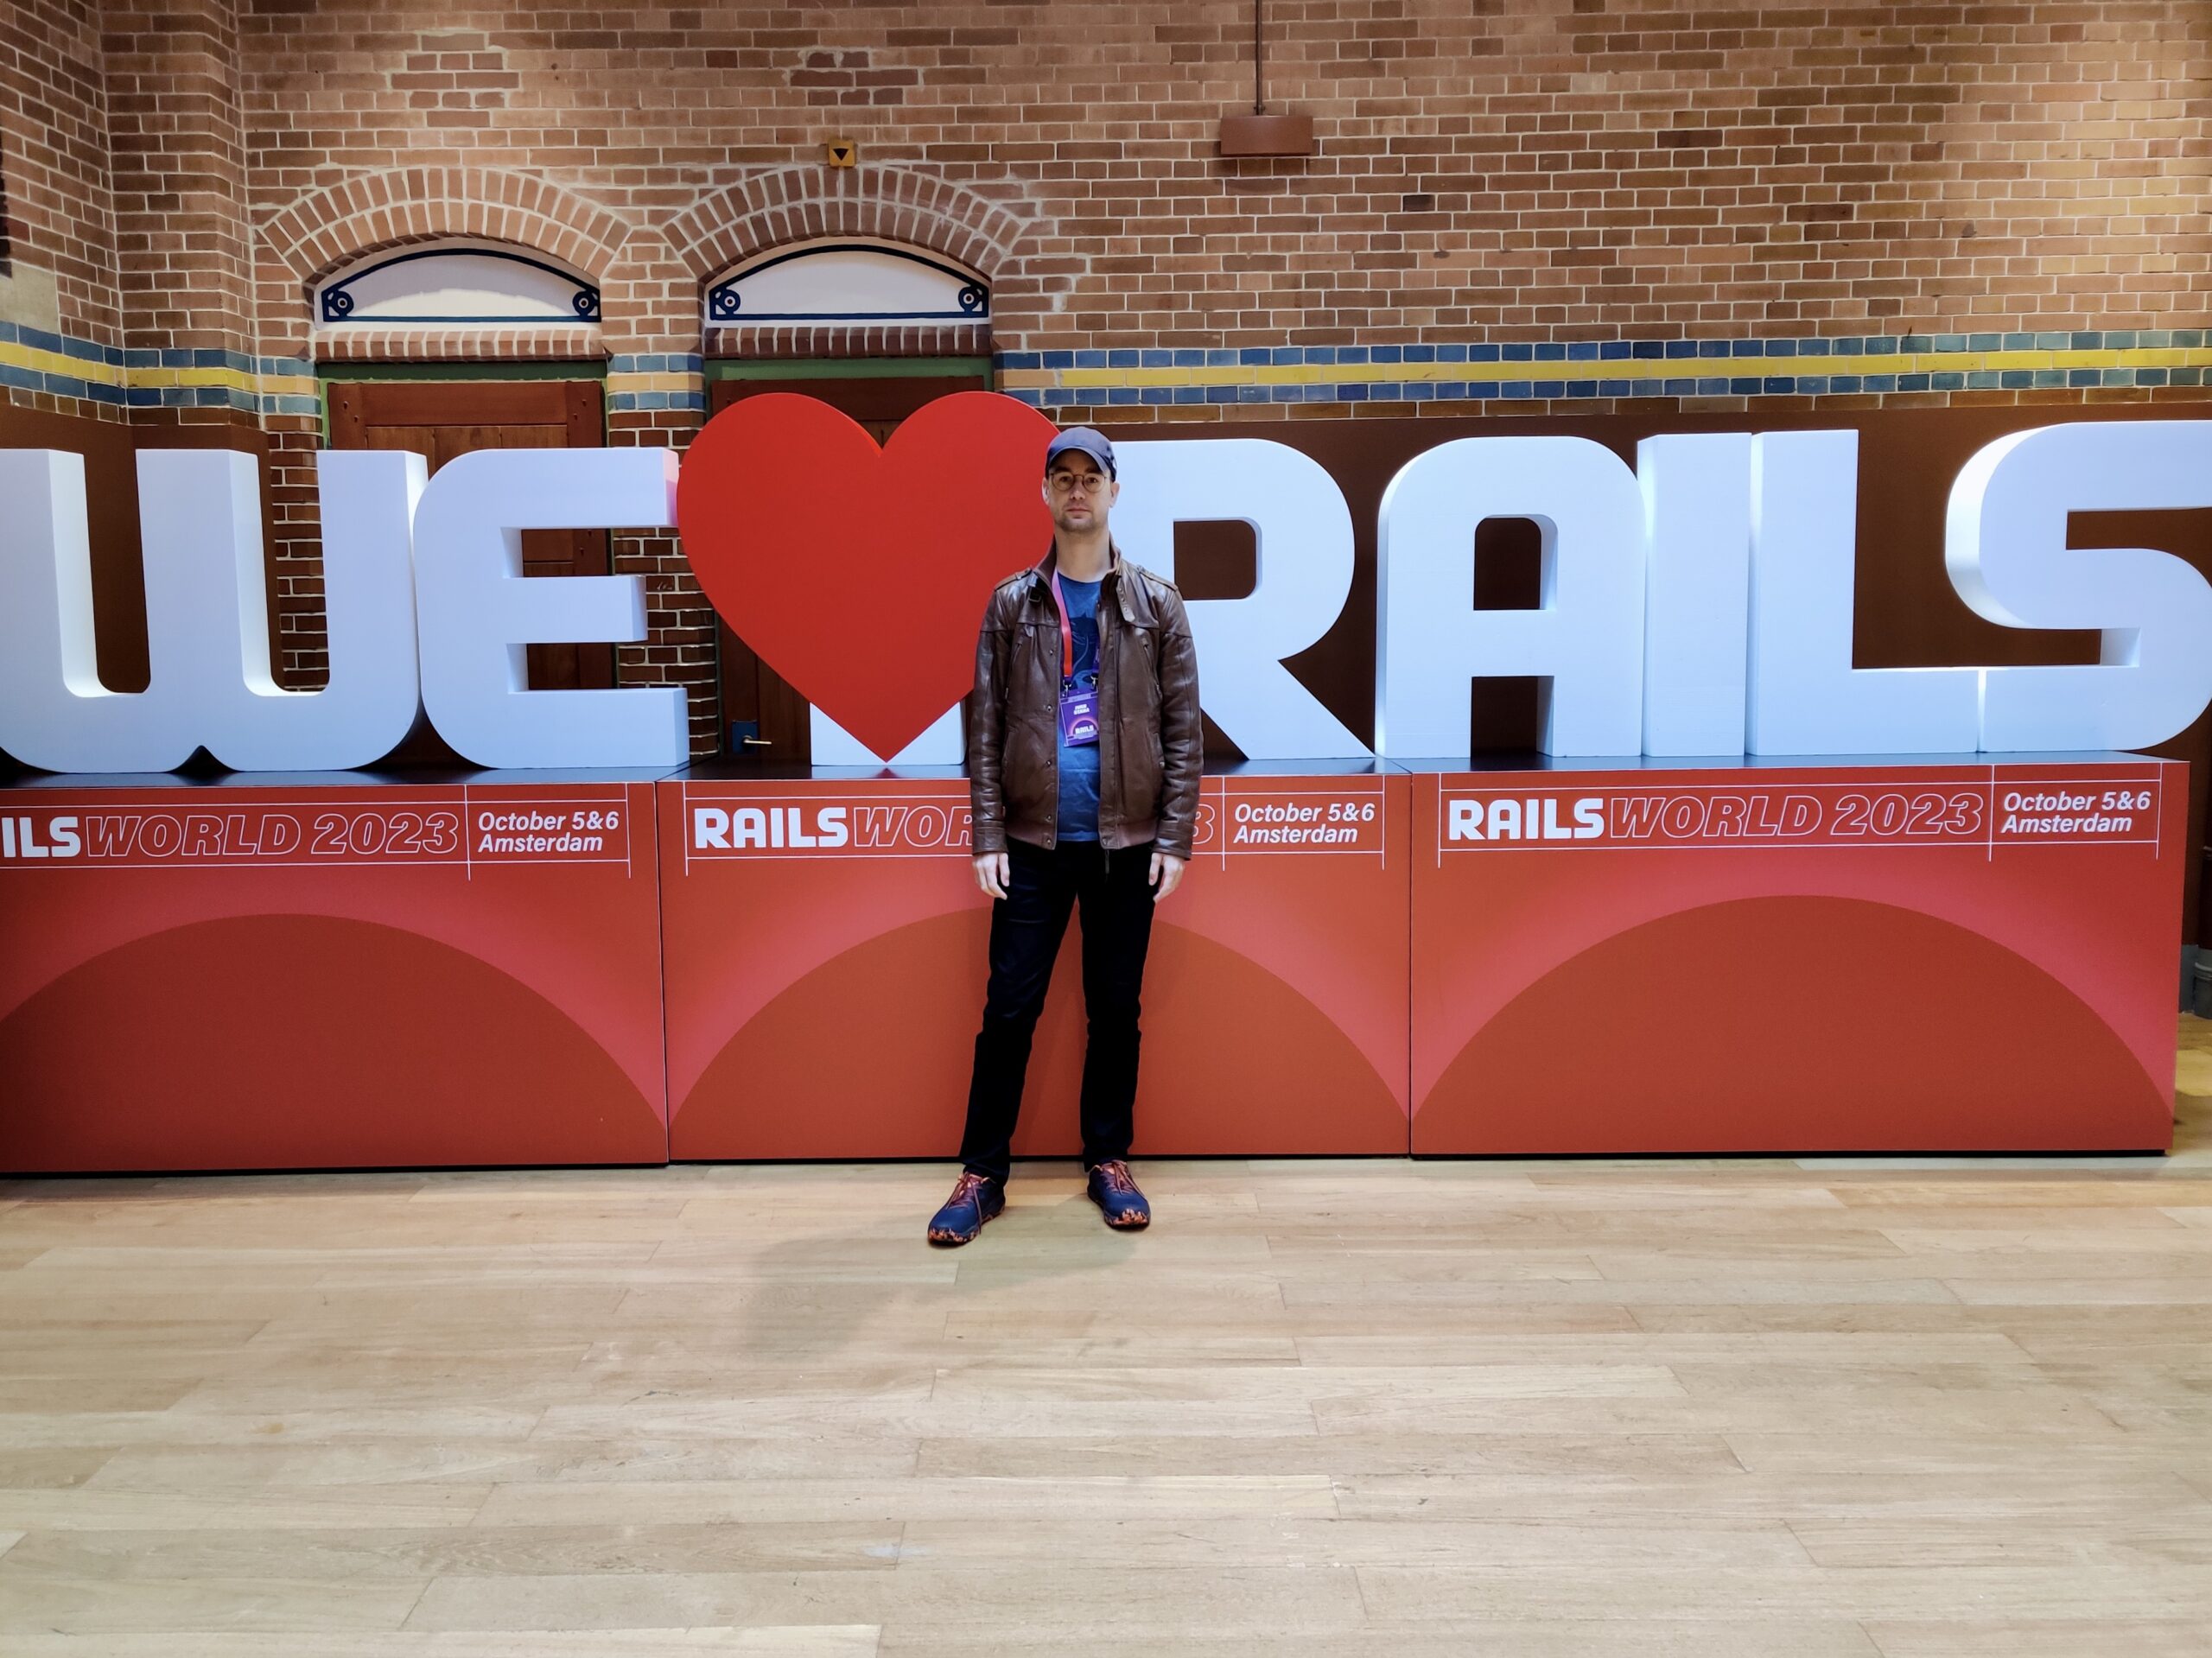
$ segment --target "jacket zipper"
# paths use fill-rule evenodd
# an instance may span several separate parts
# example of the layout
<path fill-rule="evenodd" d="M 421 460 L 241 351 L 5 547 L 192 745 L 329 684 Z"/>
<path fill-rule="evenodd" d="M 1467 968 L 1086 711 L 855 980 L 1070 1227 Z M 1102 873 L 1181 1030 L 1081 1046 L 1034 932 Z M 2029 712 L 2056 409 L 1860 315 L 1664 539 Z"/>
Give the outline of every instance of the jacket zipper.
<path fill-rule="evenodd" d="M 1057 704 L 1058 691 L 1055 690 L 1055 716 L 1056 734 L 1052 756 L 1055 787 L 1053 792 L 1052 823 L 1052 846 L 1057 848 L 1060 839 L 1058 819 L 1058 749 L 1057 730 L 1058 715 Z M 1099 626 L 1099 672 L 1102 688 L 1105 678 L 1108 655 L 1104 613 L 1110 607 L 1104 602 L 1105 595 L 1102 586 Z M 1105 840 L 1105 826 L 1102 816 L 1099 843 L 1101 847 L 1105 873 L 1110 877 L 1112 848 L 1107 845 Z M 1049 588 L 1041 576 L 1033 590 L 1038 602 L 1049 602 Z M 1118 577 L 1116 581 L 1113 608 L 1118 613 L 1122 600 Z M 1115 726 L 1117 744 L 1120 716 L 1118 677 L 1116 677 L 1116 715 Z M 1101 720 L 1101 741 L 1104 740 L 1104 721 Z M 1109 574 L 1113 574 L 1115 560 L 1109 559 Z M 1057 687 L 1058 675 L 1051 675 Z M 1117 748 L 1116 760 L 1118 769 L 1119 755 Z M 1102 755 L 1102 785 L 1103 780 Z"/>

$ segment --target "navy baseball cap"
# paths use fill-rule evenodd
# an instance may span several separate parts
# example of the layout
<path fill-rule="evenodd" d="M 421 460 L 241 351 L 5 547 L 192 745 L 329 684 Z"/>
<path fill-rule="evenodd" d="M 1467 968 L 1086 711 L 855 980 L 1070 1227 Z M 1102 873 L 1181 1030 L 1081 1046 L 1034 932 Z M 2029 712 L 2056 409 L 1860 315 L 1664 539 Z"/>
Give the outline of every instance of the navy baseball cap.
<path fill-rule="evenodd" d="M 1049 473 L 1055 460 L 1064 454 L 1074 451 L 1084 453 L 1110 478 L 1117 477 L 1112 445 L 1103 434 L 1091 428 L 1081 427 L 1062 430 L 1052 441 L 1046 452 L 1045 470 Z"/>

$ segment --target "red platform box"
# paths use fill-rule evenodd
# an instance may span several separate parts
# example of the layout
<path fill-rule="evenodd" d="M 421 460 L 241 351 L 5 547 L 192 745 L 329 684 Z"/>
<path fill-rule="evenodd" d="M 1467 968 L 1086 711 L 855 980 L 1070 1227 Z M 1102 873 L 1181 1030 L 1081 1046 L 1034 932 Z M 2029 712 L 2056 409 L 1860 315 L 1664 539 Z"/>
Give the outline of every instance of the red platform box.
<path fill-rule="evenodd" d="M 700 768 L 660 785 L 672 1155 L 679 1159 L 955 1157 L 984 995 L 989 908 L 970 873 L 968 784 L 951 770 L 860 774 L 828 769 L 780 778 Z M 1198 840 L 1185 881 L 1159 911 L 1147 964 L 1135 1148 L 1140 1155 L 1406 1152 L 1408 778 L 1376 764 L 1331 770 L 1309 762 L 1294 768 L 1242 767 L 1204 779 Z M 1071 924 L 1033 1052 L 1016 1155 L 1074 1155 L 1083 1040 L 1077 922 Z"/>
<path fill-rule="evenodd" d="M 463 778 L 321 773 L 290 778 L 43 779 L 0 790 L 0 1165 L 13 1172 L 664 1162 L 653 774 L 478 772 Z"/>
<path fill-rule="evenodd" d="M 2182 763 L 2101 753 L 2007 761 L 1875 759 L 1832 765 L 1565 763 L 1541 771 L 1414 767 L 1413 1149 L 1429 1153 L 2156 1150 L 2169 1147 L 2187 775 Z"/>

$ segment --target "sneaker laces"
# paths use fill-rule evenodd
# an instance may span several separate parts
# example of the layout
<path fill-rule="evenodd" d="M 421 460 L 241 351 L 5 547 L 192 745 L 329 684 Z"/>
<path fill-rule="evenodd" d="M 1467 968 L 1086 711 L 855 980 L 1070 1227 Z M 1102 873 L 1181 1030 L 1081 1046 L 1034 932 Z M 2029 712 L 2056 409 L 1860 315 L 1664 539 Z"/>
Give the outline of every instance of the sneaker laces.
<path fill-rule="evenodd" d="M 1118 1159 L 1109 1159 L 1095 1166 L 1094 1172 L 1103 1176 L 1109 1188 L 1117 1192 L 1135 1194 L 1138 1190 L 1124 1162 Z"/>
<path fill-rule="evenodd" d="M 960 1203 L 974 1196 L 986 1183 L 985 1178 L 970 1172 L 963 1172 L 958 1178 L 949 1203 Z"/>

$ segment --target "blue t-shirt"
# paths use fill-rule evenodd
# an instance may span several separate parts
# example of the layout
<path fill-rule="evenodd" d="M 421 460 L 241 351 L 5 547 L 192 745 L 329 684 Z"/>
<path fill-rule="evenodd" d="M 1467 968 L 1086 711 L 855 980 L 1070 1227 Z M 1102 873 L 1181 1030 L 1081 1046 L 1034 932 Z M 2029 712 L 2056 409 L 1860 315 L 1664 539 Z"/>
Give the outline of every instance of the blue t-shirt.
<path fill-rule="evenodd" d="M 1071 746 L 1062 735 L 1058 744 L 1058 833 L 1061 840 L 1095 842 L 1099 838 L 1099 746 L 1096 743 Z M 1088 689 L 1096 685 L 1099 663 L 1099 636 L 1096 611 L 1102 581 L 1077 581 L 1062 576 L 1059 581 L 1070 618 L 1077 688 Z"/>

